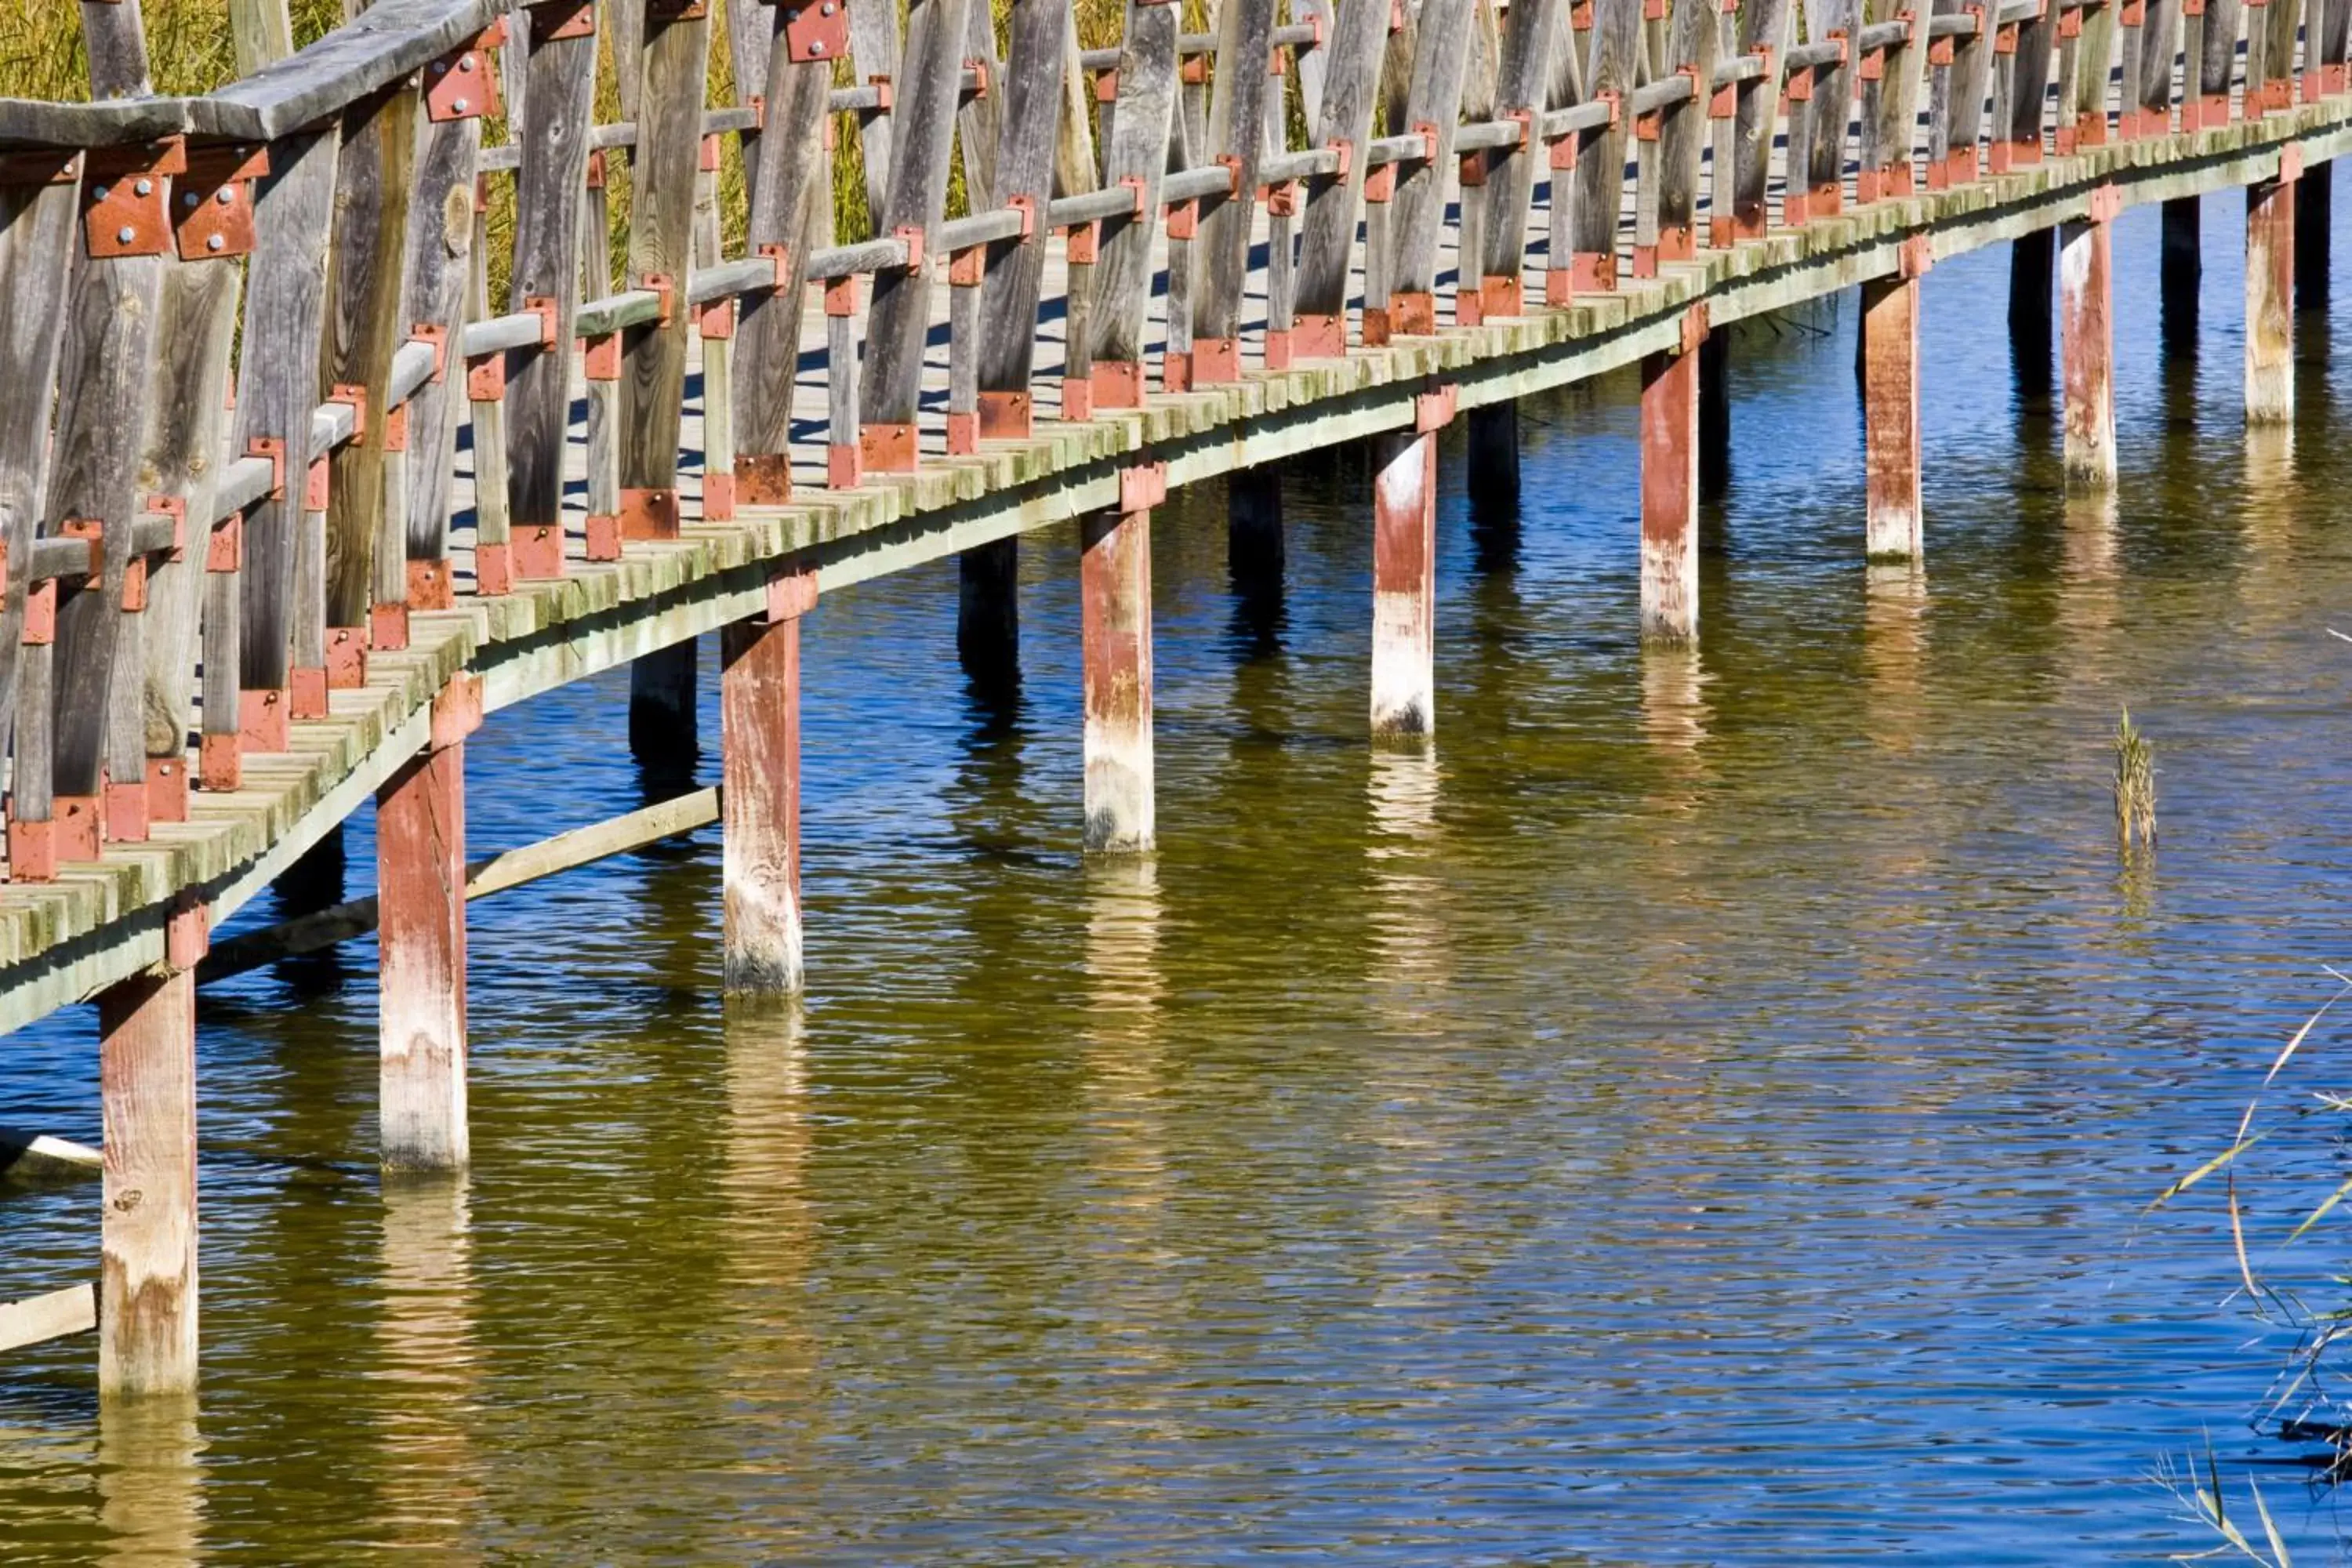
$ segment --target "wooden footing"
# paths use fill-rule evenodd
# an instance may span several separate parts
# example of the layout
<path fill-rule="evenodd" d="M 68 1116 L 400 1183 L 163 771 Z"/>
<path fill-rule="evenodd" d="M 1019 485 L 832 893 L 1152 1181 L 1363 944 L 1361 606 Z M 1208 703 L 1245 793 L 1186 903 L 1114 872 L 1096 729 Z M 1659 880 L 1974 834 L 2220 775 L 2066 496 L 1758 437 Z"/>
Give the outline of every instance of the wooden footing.
<path fill-rule="evenodd" d="M 2244 343 L 2244 391 L 2247 423 L 2288 423 L 2294 416 L 2293 320 L 2295 179 L 2291 177 L 2247 186 Z"/>
<path fill-rule="evenodd" d="M 975 693 L 992 704 L 1017 691 L 1019 678 L 1018 537 L 1004 539 L 963 552 L 959 558 L 958 648 L 961 665 Z"/>
<path fill-rule="evenodd" d="M 1283 505 L 1278 474 L 1271 467 L 1236 470 L 1228 478 L 1228 561 L 1230 580 L 1235 592 L 1247 598 L 1280 595 L 1286 559 Z"/>
<path fill-rule="evenodd" d="M 1096 851 L 1141 851 L 1153 847 L 1155 827 L 1152 714 L 1150 541 L 1150 511 L 1100 512 L 1083 520 L 1081 577 L 1083 657 L 1085 848 Z"/>
<path fill-rule="evenodd" d="M 629 735 L 632 753 L 651 783 L 665 788 L 690 784 L 698 752 L 697 713 L 698 639 L 688 639 L 636 658 L 631 667 Z"/>
<path fill-rule="evenodd" d="M 799 896 L 800 708 L 800 615 L 793 613 L 733 623 L 721 635 L 720 706 L 723 765 L 723 964 L 725 991 L 730 994 L 793 994 L 803 987 L 803 932 Z"/>
<path fill-rule="evenodd" d="M 173 917 L 167 933 L 165 963 L 110 987 L 99 996 L 104 1157 L 100 1363 L 100 1391 L 110 1396 L 186 1392 L 196 1384 L 198 1339 L 197 1205 L 194 1059 L 195 973 L 205 942 L 205 907 L 189 904 Z"/>
<path fill-rule="evenodd" d="M 1642 363 L 1641 411 L 1641 627 L 1645 640 L 1680 643 L 1696 637 L 1698 619 L 1696 441 L 1698 355 L 1694 343 L 1691 352 L 1651 354 Z"/>
<path fill-rule="evenodd" d="M 434 741 L 379 791 L 377 804 L 380 956 L 380 1150 L 387 1169 L 461 1170 L 469 1159 L 466 1071 L 466 990 L 464 736 L 479 718 L 479 693 L 462 678 L 434 702 Z"/>
<path fill-rule="evenodd" d="M 2163 337 L 2168 353 L 2193 353 L 2201 273 L 2201 197 L 2187 196 L 2163 202 L 2160 270 Z"/>
<path fill-rule="evenodd" d="M 2112 489 L 2116 479 L 2112 353 L 2111 225 L 2110 221 L 2068 221 L 2061 226 L 2059 267 L 2063 369 L 2063 426 L 2064 470 L 2070 486 L 2087 489 Z"/>
<path fill-rule="evenodd" d="M 1519 426 L 1517 402 L 1504 401 L 1470 409 L 1466 423 L 1467 447 L 1465 469 L 1469 503 L 1474 515 L 1489 521 L 1516 517 L 1520 497 Z"/>
<path fill-rule="evenodd" d="M 1921 283 L 1916 277 L 1873 279 L 1863 284 L 1864 410 L 1866 481 L 1866 555 L 1873 563 L 1918 559 L 1922 552 L 1917 331 Z"/>
<path fill-rule="evenodd" d="M 2304 169 L 2295 181 L 2294 289 L 2296 309 L 2303 312 L 2325 309 L 2327 303 L 2332 214 L 2333 162 Z"/>
<path fill-rule="evenodd" d="M 1374 472 L 1373 629 L 1370 681 L 1370 730 L 1375 737 L 1424 736 L 1433 733 L 1434 515 L 1437 437 L 1433 430 L 1384 432 L 1373 437 Z"/>

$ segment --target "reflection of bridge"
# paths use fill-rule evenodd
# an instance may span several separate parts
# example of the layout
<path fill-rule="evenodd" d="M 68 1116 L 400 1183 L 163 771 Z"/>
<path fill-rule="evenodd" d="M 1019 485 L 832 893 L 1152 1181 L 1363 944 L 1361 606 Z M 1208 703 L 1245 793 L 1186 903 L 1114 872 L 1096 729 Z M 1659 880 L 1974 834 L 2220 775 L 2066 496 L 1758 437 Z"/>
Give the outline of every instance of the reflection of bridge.
<path fill-rule="evenodd" d="M 1148 522 L 1164 489 L 1360 437 L 1375 443 L 1372 730 L 1410 736 L 1431 729 L 1434 430 L 1468 408 L 1486 483 L 1511 481 L 1515 397 L 1629 364 L 1643 374 L 1642 626 L 1654 638 L 1693 635 L 1701 351 L 1710 325 L 1860 285 L 1871 553 L 1918 555 L 1917 279 L 1937 256 L 2017 241 L 2017 331 L 2049 331 L 2052 231 L 2060 241 L 2068 471 L 2085 485 L 2114 482 L 2108 226 L 2122 205 L 2166 201 L 2167 279 L 2193 275 L 2199 194 L 2248 186 L 2248 415 L 2285 416 L 2296 174 L 2352 145 L 2352 0 L 1997 0 L 1909 11 L 1824 0 L 1799 36 L 1790 1 L 1223 0 L 1213 36 L 1181 34 L 1178 5 L 1134 0 L 1118 48 L 1079 50 L 1069 5 L 1013 0 L 1002 38 L 978 0 L 876 1 L 614 0 L 381 0 L 356 23 L 206 99 L 151 97 L 137 0 L 83 5 L 97 103 L 0 102 L 0 732 L 12 738 L 0 922 L 0 1029 L 99 999 L 107 1143 L 101 1381 L 116 1391 L 185 1384 L 194 1356 L 194 968 L 211 929 L 375 794 L 380 834 L 383 1161 L 424 1168 L 465 1163 L 463 741 L 484 713 L 632 658 L 651 707 L 697 634 L 723 633 L 726 974 L 747 992 L 797 988 L 798 623 L 825 589 L 960 552 L 964 657 L 982 668 L 1014 657 L 1011 553 L 1022 531 L 1076 521 L 1083 535 L 1087 845 L 1137 851 L 1153 839 Z M 1234 483 L 1236 563 L 1279 574 L 1279 519 L 1264 483 Z M 870 236 L 836 235 L 831 129 L 861 135 Z M 283 0 L 234 0 L 248 57 L 281 55 Z M 743 107 L 706 107 L 712 32 L 724 24 Z M 626 121 L 592 124 L 601 40 Z M 721 195 L 742 172 L 748 239 L 725 245 Z M 493 257 L 486 207 L 511 205 L 512 251 Z M 610 269 L 626 149 L 625 277 Z M 483 145 L 486 110 L 514 128 L 508 145 Z"/>

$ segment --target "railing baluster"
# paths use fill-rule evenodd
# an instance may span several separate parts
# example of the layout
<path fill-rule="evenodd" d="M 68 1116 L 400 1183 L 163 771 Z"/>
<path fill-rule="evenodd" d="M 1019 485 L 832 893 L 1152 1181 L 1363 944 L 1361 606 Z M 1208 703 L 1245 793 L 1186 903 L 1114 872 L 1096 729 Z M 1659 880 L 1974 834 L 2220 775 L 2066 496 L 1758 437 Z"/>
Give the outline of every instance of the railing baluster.
<path fill-rule="evenodd" d="M 1378 74 L 1391 12 L 1380 0 L 1350 0 L 1339 11 L 1327 47 L 1316 52 L 1325 58 L 1321 113 L 1314 122 L 1318 145 L 1340 149 L 1340 167 L 1335 173 L 1313 176 L 1307 181 L 1301 228 L 1296 326 L 1297 353 L 1306 358 L 1341 358 L 1348 352 L 1347 310 L 1378 83 Z"/>
<path fill-rule="evenodd" d="M 1206 150 L 1232 171 L 1232 188 L 1222 200 L 1213 200 L 1202 216 L 1194 256 L 1191 381 L 1195 387 L 1234 382 L 1240 376 L 1239 342 L 1260 163 L 1265 143 L 1263 123 L 1270 97 L 1268 66 L 1276 0 L 1223 0 Z M 1164 166 L 1167 119 L 1175 84 L 1172 57 L 1167 57 L 1167 74 L 1124 88 L 1131 111 L 1153 104 L 1149 137 L 1132 141 L 1122 133 L 1114 148 L 1115 177 L 1143 172 L 1142 210 L 1133 221 L 1147 248 L 1156 199 L 1156 173 Z M 1121 154 L 1147 143 L 1160 148 L 1156 162 L 1139 170 Z M 1130 26 L 1139 7 L 1130 6 Z"/>

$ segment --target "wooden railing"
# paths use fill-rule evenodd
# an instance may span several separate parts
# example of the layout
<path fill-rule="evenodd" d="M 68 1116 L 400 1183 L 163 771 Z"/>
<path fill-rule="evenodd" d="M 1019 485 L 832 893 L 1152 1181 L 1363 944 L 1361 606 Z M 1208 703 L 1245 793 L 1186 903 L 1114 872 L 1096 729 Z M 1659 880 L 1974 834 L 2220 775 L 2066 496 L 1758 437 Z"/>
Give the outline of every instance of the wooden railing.
<path fill-rule="evenodd" d="M 1453 323 L 1523 314 L 1531 267 L 1551 307 L 1841 209 L 1962 184 L 2086 144 L 2218 126 L 2346 89 L 2352 0 L 1937 0 L 1932 12 L 1824 0 L 1801 32 L 1790 0 L 1222 0 L 1213 34 L 1183 33 L 1177 4 L 1130 0 L 1119 47 L 1081 50 L 1066 0 L 1012 0 L 1001 41 L 988 0 L 913 0 L 900 37 L 898 0 L 730 0 L 723 9 L 742 103 L 709 104 L 709 0 L 382 0 L 352 25 L 214 95 L 150 96 L 135 0 L 83 5 L 95 102 L 0 102 L 0 733 L 8 737 L 7 878 L 34 883 L 190 813 L 190 789 L 227 790 L 409 633 L 409 615 L 555 576 L 680 531 L 679 442 L 693 340 L 700 340 L 703 521 L 790 503 L 799 483 L 853 488 L 1034 431 L 1144 404 L 1156 276 L 1166 276 L 1159 395 L 1243 378 L 1248 342 L 1268 370 L 1437 330 L 1445 253 L 1458 257 Z M 796 477 L 790 432 L 810 289 L 822 295 L 825 460 Z M 834 126 L 862 136 L 872 234 L 835 233 Z M 588 385 L 586 528 L 568 534 L 563 497 L 574 363 Z M 742 255 L 723 254 L 715 170 L 727 137 L 740 142 L 749 195 Z M 950 295 L 944 421 L 923 417 L 926 351 L 940 272 Z M 450 542 L 460 427 L 469 426 L 475 493 L 470 574 Z M 626 155 L 632 193 L 624 276 L 613 279 L 605 162 Z M 491 267 L 483 199 L 492 179 L 512 180 L 513 251 Z M 593 124 L 600 28 L 619 68 L 625 121 Z M 946 216 L 958 145 L 968 213 Z M 504 110 L 511 141 L 485 147 L 485 117 Z M 1264 235 L 1263 308 L 1255 302 L 1253 244 Z"/>

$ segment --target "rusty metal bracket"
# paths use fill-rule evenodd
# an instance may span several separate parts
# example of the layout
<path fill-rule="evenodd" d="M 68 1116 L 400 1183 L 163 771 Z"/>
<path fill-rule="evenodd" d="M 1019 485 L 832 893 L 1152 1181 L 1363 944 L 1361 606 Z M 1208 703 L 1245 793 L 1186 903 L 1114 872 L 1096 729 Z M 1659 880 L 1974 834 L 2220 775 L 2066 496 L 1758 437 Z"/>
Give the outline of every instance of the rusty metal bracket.
<path fill-rule="evenodd" d="M 1427 434 L 1444 429 L 1453 422 L 1458 410 L 1459 385 L 1451 383 L 1428 387 L 1415 395 L 1415 433 Z"/>
<path fill-rule="evenodd" d="M 795 62 L 831 61 L 849 52 L 849 27 L 846 0 L 786 0 L 784 33 L 789 60 Z"/>
<path fill-rule="evenodd" d="M 164 254 L 171 247 L 165 177 L 186 172 L 185 138 L 175 136 L 151 143 L 90 153 L 82 192 L 86 250 L 93 259 Z"/>
<path fill-rule="evenodd" d="M 1118 510 L 1124 515 L 1146 510 L 1164 503 L 1167 494 L 1167 466 L 1164 461 L 1134 465 L 1120 470 L 1118 476 Z"/>
<path fill-rule="evenodd" d="M 173 212 L 178 255 L 184 260 L 220 259 L 250 254 L 255 245 L 254 211 L 250 183 L 269 172 L 267 148 L 226 146 L 190 150 L 185 172 L 174 181 Z"/>
<path fill-rule="evenodd" d="M 593 0 L 537 0 L 526 6 L 531 16 L 530 35 L 534 44 L 564 39 L 593 37 L 596 31 Z"/>
<path fill-rule="evenodd" d="M 424 96 L 428 120 L 440 122 L 497 115 L 501 108 L 496 63 L 490 51 L 505 38 L 505 28 L 502 20 L 471 41 L 430 62 L 425 68 Z"/>
<path fill-rule="evenodd" d="M 335 384 L 323 401 L 328 403 L 347 405 L 353 409 L 353 430 L 348 445 L 355 449 L 365 446 L 368 401 L 367 388 L 362 384 Z"/>
<path fill-rule="evenodd" d="M 281 437 L 256 437 L 248 439 L 246 456 L 267 458 L 272 463 L 272 479 L 263 499 L 283 500 L 286 471 L 286 443 Z"/>

